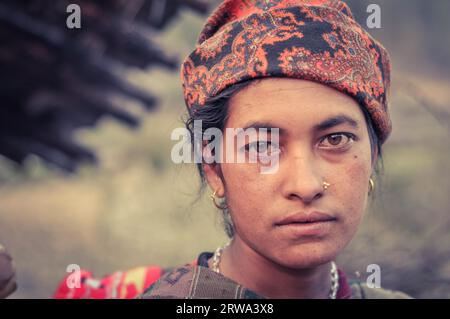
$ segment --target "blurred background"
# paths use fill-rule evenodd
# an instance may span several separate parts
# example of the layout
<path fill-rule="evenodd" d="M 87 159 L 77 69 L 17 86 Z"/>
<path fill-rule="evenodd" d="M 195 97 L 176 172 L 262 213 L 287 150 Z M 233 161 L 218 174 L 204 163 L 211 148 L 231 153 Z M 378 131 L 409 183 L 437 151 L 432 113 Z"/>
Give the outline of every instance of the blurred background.
<path fill-rule="evenodd" d="M 17 269 L 18 289 L 11 298 L 50 298 L 66 271 L 67 264 L 77 264 L 100 277 L 115 271 L 148 265 L 173 266 L 194 260 L 200 251 L 212 251 L 226 240 L 219 214 L 206 195 L 197 200 L 199 179 L 194 165 L 175 165 L 170 158 L 172 129 L 183 126 L 185 109 L 179 76 L 179 63 L 193 48 L 207 15 L 220 1 L 195 0 L 23 1 L 1 0 L 0 8 L 0 242 L 11 252 Z M 393 84 L 390 105 L 394 131 L 384 148 L 384 171 L 360 231 L 338 262 L 354 278 L 367 279 L 366 266 L 374 263 L 381 266 L 381 283 L 383 287 L 401 290 L 418 298 L 450 298 L 450 199 L 449 195 L 450 109 L 450 2 L 444 0 L 398 0 L 347 0 L 356 18 L 364 27 L 369 14 L 365 10 L 370 3 L 380 4 L 381 12 L 381 28 L 367 30 L 385 45 L 391 54 L 393 66 Z M 72 2 L 81 7 L 81 29 L 68 29 L 66 8 Z"/>

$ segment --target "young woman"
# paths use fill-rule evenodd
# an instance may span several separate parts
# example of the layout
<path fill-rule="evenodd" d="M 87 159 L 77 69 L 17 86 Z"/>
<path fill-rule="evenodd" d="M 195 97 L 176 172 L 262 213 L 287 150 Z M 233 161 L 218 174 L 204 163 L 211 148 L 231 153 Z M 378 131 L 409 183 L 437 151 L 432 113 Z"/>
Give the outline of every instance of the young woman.
<path fill-rule="evenodd" d="M 350 283 L 334 261 L 354 236 L 363 217 L 368 198 L 374 189 L 378 163 L 382 158 L 382 146 L 392 130 L 388 112 L 388 93 L 390 85 L 390 64 L 387 51 L 356 23 L 347 4 L 337 0 L 225 0 L 210 16 L 201 33 L 195 50 L 183 63 L 181 73 L 184 95 L 189 114 L 186 125 L 191 134 L 196 157 L 200 154 L 201 161 L 198 165 L 203 188 L 210 187 L 213 204 L 222 211 L 230 243 L 212 252 L 201 253 L 193 263 L 169 270 L 158 267 L 142 267 L 126 272 L 117 272 L 97 282 L 88 272 L 82 273 L 81 287 L 72 290 L 63 281 L 55 294 L 55 298 L 131 298 L 142 292 L 138 298 L 408 298 L 404 293 L 369 287 L 361 282 Z"/>
<path fill-rule="evenodd" d="M 334 260 L 350 241 L 360 225 L 368 198 L 373 189 L 377 164 L 382 154 L 382 146 L 391 132 L 387 101 L 390 82 L 390 63 L 386 50 L 355 22 L 347 5 L 338 0 L 226 0 L 210 16 L 200 36 L 196 49 L 184 62 L 182 68 L 183 89 L 190 117 L 186 127 L 194 134 L 196 121 L 201 121 L 201 132 L 207 136 L 207 129 L 216 128 L 222 132 L 222 138 L 214 148 L 202 140 L 193 139 L 194 149 L 200 149 L 204 160 L 199 165 L 201 180 L 210 187 L 214 204 L 223 211 L 227 232 L 231 239 L 229 244 L 218 248 L 215 253 L 202 253 L 196 263 L 177 268 L 165 274 L 142 294 L 140 298 L 406 298 L 405 294 L 366 286 L 360 283 L 349 284 Z M 240 133 L 254 128 L 257 133 L 245 135 L 243 144 L 235 143 Z M 266 173 L 261 172 L 269 161 L 277 165 Z M 227 160 L 212 160 L 218 153 L 227 155 Z M 246 161 L 228 160 L 241 155 Z"/>

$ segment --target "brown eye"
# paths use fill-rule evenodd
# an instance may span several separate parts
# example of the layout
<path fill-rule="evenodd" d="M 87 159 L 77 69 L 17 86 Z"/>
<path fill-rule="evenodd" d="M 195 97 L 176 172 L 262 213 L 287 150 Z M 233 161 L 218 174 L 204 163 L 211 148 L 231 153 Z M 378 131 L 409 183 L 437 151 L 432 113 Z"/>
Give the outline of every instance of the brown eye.
<path fill-rule="evenodd" d="M 346 145 L 351 142 L 355 139 L 352 135 L 353 134 L 341 133 L 337 133 L 326 136 L 322 139 L 319 146 L 326 148 L 332 148 L 341 147 Z"/>
<path fill-rule="evenodd" d="M 259 142 L 250 143 L 247 148 L 248 151 L 254 151 L 258 153 L 267 152 L 267 151 L 269 148 L 269 142 L 261 141 L 257 141 Z"/>
<path fill-rule="evenodd" d="M 342 139 L 342 135 L 329 135 L 331 136 L 327 137 L 327 141 L 332 145 L 337 146 L 335 145 L 339 145 Z"/>
<path fill-rule="evenodd" d="M 271 154 L 278 151 L 280 149 L 279 148 L 276 144 L 269 141 L 260 141 L 256 142 L 250 143 L 245 146 L 245 150 L 248 152 L 253 152 L 256 154 L 266 153 L 270 155 Z"/>

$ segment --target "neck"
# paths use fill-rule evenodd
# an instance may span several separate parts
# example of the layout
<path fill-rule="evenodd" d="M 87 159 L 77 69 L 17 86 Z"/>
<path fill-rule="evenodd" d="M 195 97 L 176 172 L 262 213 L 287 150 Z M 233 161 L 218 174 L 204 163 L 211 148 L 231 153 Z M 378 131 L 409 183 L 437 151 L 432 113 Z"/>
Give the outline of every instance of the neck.
<path fill-rule="evenodd" d="M 229 247 L 223 252 L 220 264 L 220 269 L 222 274 L 263 296 L 269 298 L 321 299 L 328 298 L 331 285 L 330 271 L 331 267 L 330 263 L 325 264 L 310 268 L 294 269 L 284 267 L 262 256 L 246 245 L 237 238 L 235 238 Z"/>

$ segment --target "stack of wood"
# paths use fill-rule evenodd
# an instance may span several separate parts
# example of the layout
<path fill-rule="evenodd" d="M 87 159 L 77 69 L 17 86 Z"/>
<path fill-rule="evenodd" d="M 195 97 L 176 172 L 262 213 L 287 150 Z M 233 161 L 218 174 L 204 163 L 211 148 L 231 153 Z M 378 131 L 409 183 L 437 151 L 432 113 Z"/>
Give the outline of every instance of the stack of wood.
<path fill-rule="evenodd" d="M 67 171 L 74 171 L 83 161 L 95 162 L 95 153 L 73 141 L 73 133 L 76 128 L 94 126 L 102 116 L 111 116 L 130 126 L 137 126 L 139 120 L 111 99 L 112 94 L 136 101 L 150 111 L 158 101 L 152 94 L 134 86 L 123 77 L 130 68 L 146 69 L 152 65 L 160 65 L 176 71 L 178 63 L 174 53 L 167 53 L 152 41 L 152 35 L 161 31 L 185 7 L 204 14 L 208 9 L 206 0 L 74 0 L 70 1 L 32 0 L 1 0 L 0 7 L 0 154 L 18 163 L 22 163 L 28 154 L 35 154 L 50 163 Z M 66 10 L 71 3 L 78 5 L 81 13 L 81 28 L 67 28 L 67 21 L 72 12 Z"/>

